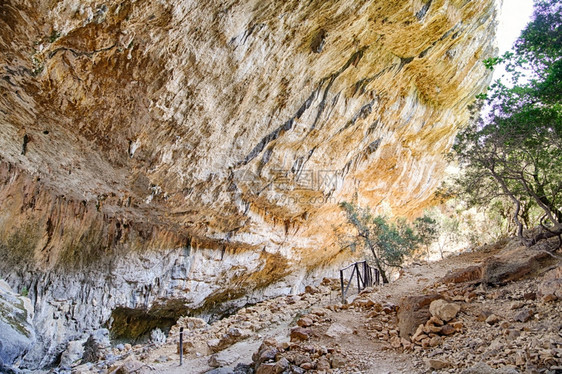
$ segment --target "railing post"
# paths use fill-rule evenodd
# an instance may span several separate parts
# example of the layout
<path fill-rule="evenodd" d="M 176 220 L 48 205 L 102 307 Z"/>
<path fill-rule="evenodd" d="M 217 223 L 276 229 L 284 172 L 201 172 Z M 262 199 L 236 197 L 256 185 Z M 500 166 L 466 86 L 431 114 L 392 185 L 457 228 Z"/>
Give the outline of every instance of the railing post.
<path fill-rule="evenodd" d="M 184 328 L 182 327 L 180 327 L 179 345 L 179 349 L 180 361 L 179 365 L 182 366 L 183 362 L 183 332 Z"/>
<path fill-rule="evenodd" d="M 342 296 L 342 304 L 345 304 L 345 294 L 344 283 L 344 279 L 343 270 L 340 270 L 340 280 Z"/>
<path fill-rule="evenodd" d="M 356 271 L 357 269 L 357 293 L 361 292 L 361 273 L 359 273 L 359 265 L 356 261 L 355 266 Z"/>

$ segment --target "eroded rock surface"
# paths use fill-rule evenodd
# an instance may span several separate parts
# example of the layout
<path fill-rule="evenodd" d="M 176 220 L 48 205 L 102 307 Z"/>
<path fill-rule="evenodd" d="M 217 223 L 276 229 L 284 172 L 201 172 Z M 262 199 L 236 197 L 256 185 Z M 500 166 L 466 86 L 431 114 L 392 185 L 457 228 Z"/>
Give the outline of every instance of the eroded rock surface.
<path fill-rule="evenodd" d="M 201 315 L 233 309 L 248 302 L 300 290 L 349 256 L 334 243 L 333 229 L 344 221 L 336 204 L 357 194 L 359 202 L 376 208 L 389 205 L 398 215 L 413 215 L 429 203 L 445 166 L 442 154 L 450 148 L 457 129 L 469 118 L 468 104 L 488 84 L 489 74 L 480 61 L 493 55 L 495 8 L 492 0 L 456 1 L 229 1 L 32 1 L 10 0 L 0 3 L 0 256 L 0 274 L 13 286 L 28 288 L 35 308 L 35 326 L 40 332 L 39 342 L 28 356 L 29 363 L 48 364 L 73 340 L 109 321 L 118 307 L 134 320 L 140 315 L 167 324 L 188 310 Z M 155 326 L 138 324 L 134 331 L 149 333 Z"/>
<path fill-rule="evenodd" d="M 32 325 L 33 311 L 32 306 L 29 299 L 14 292 L 4 281 L 0 280 L 0 368 L 2 372 L 11 370 L 10 367 L 19 366 L 20 362 L 27 352 L 29 352 L 36 341 L 35 332 Z"/>

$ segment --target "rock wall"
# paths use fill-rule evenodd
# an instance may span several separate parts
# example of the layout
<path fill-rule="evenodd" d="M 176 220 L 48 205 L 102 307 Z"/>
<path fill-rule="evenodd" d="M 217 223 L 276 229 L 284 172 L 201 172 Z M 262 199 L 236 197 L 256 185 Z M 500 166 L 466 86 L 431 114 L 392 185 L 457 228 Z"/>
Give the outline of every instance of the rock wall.
<path fill-rule="evenodd" d="M 35 342 L 35 332 L 32 324 L 33 316 L 33 310 L 29 299 L 14 292 L 6 282 L 0 280 L 0 371 L 4 373 L 8 371 L 10 366 L 18 363 L 32 347 Z"/>
<path fill-rule="evenodd" d="M 106 322 L 116 307 L 146 312 L 155 318 L 175 318 L 179 312 L 204 313 L 297 289 L 352 256 L 339 248 L 332 233 L 344 220 L 336 203 L 356 197 L 360 203 L 412 217 L 430 203 L 445 165 L 443 154 L 451 147 L 456 131 L 469 117 L 467 107 L 490 79 L 480 60 L 492 56 L 496 10 L 494 0 L 328 1 L 319 2 L 283 1 L 60 1 L 10 0 L 0 3 L 0 248 L 2 259 L 0 273 L 13 286 L 27 286 L 35 306 L 35 322 L 41 342 L 27 361 L 49 363 L 64 347 L 67 341 Z"/>

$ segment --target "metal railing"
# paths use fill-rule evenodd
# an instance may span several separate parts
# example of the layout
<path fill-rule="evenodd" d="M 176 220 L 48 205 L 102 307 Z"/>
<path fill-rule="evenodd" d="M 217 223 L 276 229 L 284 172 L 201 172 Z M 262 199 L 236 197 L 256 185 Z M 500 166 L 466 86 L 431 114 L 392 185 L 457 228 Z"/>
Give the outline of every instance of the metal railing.
<path fill-rule="evenodd" d="M 346 295 L 349 288 L 352 283 L 354 276 L 357 278 L 357 285 L 358 293 L 360 293 L 362 289 L 376 285 L 380 285 L 380 274 L 378 269 L 370 267 L 366 260 L 360 262 L 356 262 L 344 268 L 340 269 L 340 278 L 342 302 L 344 305 L 346 302 Z M 348 268 L 353 268 L 346 287 L 344 280 L 344 273 Z"/>

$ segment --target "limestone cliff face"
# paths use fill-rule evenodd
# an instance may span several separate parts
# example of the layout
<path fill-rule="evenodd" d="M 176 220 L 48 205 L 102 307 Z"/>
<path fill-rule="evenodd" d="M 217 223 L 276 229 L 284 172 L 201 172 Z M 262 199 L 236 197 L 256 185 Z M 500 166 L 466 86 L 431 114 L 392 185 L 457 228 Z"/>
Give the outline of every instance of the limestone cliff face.
<path fill-rule="evenodd" d="M 169 1 L 9 0 L 0 4 L 0 248 L 3 259 L 0 272 L 13 286 L 27 286 L 36 309 L 35 320 L 43 334 L 44 364 L 71 339 L 106 322 L 115 308 L 141 309 L 165 319 L 192 310 L 202 312 L 292 290 L 348 257 L 334 242 L 333 228 L 344 221 L 336 203 L 357 196 L 360 203 L 391 208 L 395 214 L 413 216 L 429 203 L 445 166 L 443 155 L 451 146 L 457 129 L 468 119 L 467 106 L 487 84 L 489 76 L 480 61 L 493 55 L 495 8 L 493 0 L 325 1 Z"/>

